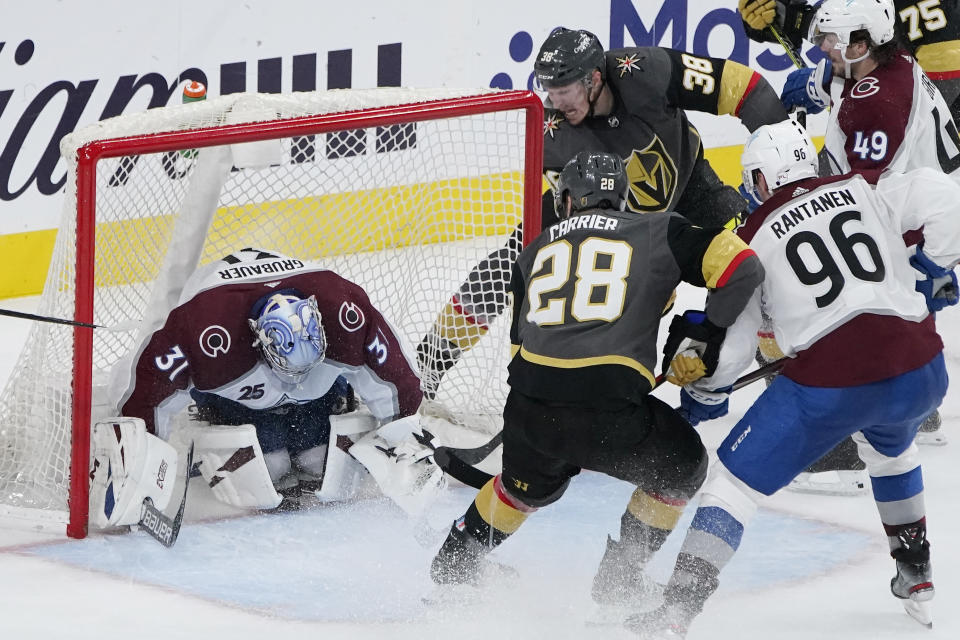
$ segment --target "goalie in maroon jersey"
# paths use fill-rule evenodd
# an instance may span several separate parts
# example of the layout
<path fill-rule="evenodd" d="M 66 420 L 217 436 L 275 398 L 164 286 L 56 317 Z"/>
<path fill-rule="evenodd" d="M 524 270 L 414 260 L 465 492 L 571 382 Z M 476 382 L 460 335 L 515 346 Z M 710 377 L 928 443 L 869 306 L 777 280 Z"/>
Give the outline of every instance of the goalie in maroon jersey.
<path fill-rule="evenodd" d="M 331 460 L 348 444 L 350 454 L 366 466 L 386 494 L 405 506 L 411 486 L 439 488 L 443 474 L 410 434 L 419 430 L 416 414 L 422 399 L 419 379 L 392 326 L 371 303 L 363 289 L 331 271 L 271 252 L 245 249 L 198 270 L 186 282 L 178 305 L 169 312 L 163 325 L 145 339 L 129 362 L 115 371 L 115 394 L 122 419 L 112 418 L 107 428 L 95 430 L 94 441 L 105 463 L 112 448 L 135 442 L 146 452 L 171 435 L 172 419 L 192 398 L 203 426 L 193 429 L 201 473 L 218 499 L 236 506 L 258 508 L 297 508 L 302 492 L 322 490 L 331 472 Z M 139 514 L 139 503 L 151 494 L 141 481 L 136 461 L 126 461 L 124 471 L 129 470 L 129 483 L 114 478 L 112 494 L 121 494 L 123 505 L 111 504 L 105 468 L 93 483 L 107 504 L 95 502 L 95 518 L 102 526 L 118 524 Z M 331 416 L 354 409 L 353 389 L 366 406 L 369 419 L 354 421 L 353 438 L 331 442 Z"/>

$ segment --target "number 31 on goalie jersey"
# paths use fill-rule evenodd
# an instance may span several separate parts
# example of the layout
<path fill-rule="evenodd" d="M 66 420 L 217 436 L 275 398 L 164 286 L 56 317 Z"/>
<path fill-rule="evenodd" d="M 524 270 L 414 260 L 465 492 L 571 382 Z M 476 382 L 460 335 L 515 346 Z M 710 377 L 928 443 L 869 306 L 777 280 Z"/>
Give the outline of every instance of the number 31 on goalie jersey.
<path fill-rule="evenodd" d="M 531 279 L 527 291 L 530 309 L 526 316 L 527 321 L 541 326 L 563 324 L 568 308 L 573 319 L 580 322 L 591 321 L 613 322 L 622 315 L 626 294 L 626 279 L 630 271 L 632 248 L 627 242 L 595 237 L 591 237 L 578 244 L 576 266 L 572 269 L 574 248 L 567 240 L 562 239 L 546 245 L 538 251 L 533 264 L 532 273 L 545 272 Z"/>

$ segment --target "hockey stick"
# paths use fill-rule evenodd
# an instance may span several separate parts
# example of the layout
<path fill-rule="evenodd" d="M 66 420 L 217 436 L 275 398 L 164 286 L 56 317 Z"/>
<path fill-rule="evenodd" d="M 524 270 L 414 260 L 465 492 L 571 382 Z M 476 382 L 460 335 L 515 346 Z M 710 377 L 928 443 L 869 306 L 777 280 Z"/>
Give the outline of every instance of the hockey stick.
<path fill-rule="evenodd" d="M 187 455 L 184 489 L 178 511 L 172 519 L 154 506 L 152 501 L 149 497 L 144 499 L 143 506 L 143 514 L 139 523 L 140 528 L 167 548 L 172 547 L 176 541 L 182 524 L 189 482 L 193 465 L 194 444 L 191 442 Z"/>
<path fill-rule="evenodd" d="M 807 68 L 798 49 L 794 49 L 791 44 L 774 24 L 770 24 L 768 28 L 771 33 L 778 42 L 784 49 L 786 53 L 796 68 L 801 69 Z M 797 122 L 806 130 L 806 110 L 802 107 L 797 107 L 795 111 Z"/>
<path fill-rule="evenodd" d="M 52 323 L 89 328 L 107 328 L 105 326 L 66 319 L 39 315 L 7 309 L 0 309 L 0 316 L 6 316 L 23 319 Z"/>
<path fill-rule="evenodd" d="M 110 326 L 96 324 L 67 319 L 29 313 L 0 308 L 0 316 L 5 316 L 35 321 L 66 325 L 70 326 L 95 329 L 104 329 L 108 331 L 121 332 L 134 330 L 139 326 L 139 322 L 135 320 L 129 320 Z"/>
<path fill-rule="evenodd" d="M 466 485 L 478 489 L 482 488 L 493 476 L 473 466 L 491 454 L 502 442 L 502 431 L 497 434 L 486 444 L 476 448 L 462 449 L 447 447 L 434 447 L 428 442 L 433 436 L 424 430 L 424 438 L 414 435 L 420 443 L 434 449 L 434 461 L 447 474 Z M 731 391 L 735 391 L 777 372 L 784 366 L 788 359 L 784 357 L 761 367 L 737 379 L 731 386 Z M 656 387 L 664 382 L 665 378 L 662 374 L 657 379 Z"/>

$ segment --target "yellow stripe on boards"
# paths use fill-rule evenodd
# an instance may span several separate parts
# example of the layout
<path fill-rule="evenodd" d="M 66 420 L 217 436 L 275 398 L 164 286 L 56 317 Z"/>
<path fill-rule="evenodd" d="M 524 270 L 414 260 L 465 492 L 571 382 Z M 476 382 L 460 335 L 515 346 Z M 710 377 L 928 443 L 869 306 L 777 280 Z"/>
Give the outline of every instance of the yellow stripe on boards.
<path fill-rule="evenodd" d="M 470 178 L 462 178 L 379 189 L 218 208 L 199 262 L 205 265 L 245 246 L 257 246 L 280 251 L 301 259 L 314 260 L 328 256 L 461 240 L 476 236 L 509 235 L 522 219 L 523 175 L 517 172 Z M 98 245 L 95 280 L 96 286 L 114 286 L 155 278 L 173 233 L 175 217 L 159 213 L 122 221 L 97 224 L 96 232 Z M 0 236 L 0 298 L 40 294 L 49 266 L 56 229 Z"/>
<path fill-rule="evenodd" d="M 409 186 L 390 190 L 372 191 L 358 197 L 354 194 L 337 194 L 301 200 L 259 204 L 218 210 L 213 229 L 235 230 L 244 226 L 257 228 L 248 232 L 266 247 L 282 232 L 283 217 L 298 212 L 311 213 L 315 208 L 327 214 L 325 223 L 302 227 L 306 235 L 313 228 L 328 235 L 321 241 L 304 238 L 304 251 L 311 254 L 294 256 L 307 259 L 354 250 L 360 245 L 371 251 L 397 239 L 387 233 L 365 241 L 351 234 L 331 216 L 339 215 L 348 204 L 352 216 L 365 209 L 365 215 L 382 216 L 386 196 L 400 197 L 404 203 L 414 202 L 425 209 L 410 212 L 404 221 L 414 216 L 431 216 L 431 220 L 438 221 L 423 238 L 400 232 L 400 240 L 408 242 L 442 242 L 464 236 L 461 225 L 492 221 L 489 233 L 509 233 L 522 217 L 522 178 L 517 174 Z M 57 230 L 40 230 L 22 233 L 0 234 L 0 299 L 40 294 L 43 288 Z M 137 278 L 154 277 L 157 248 L 151 249 L 149 242 L 135 247 L 129 243 L 141 233 L 152 240 L 165 237 L 167 225 L 157 225 L 153 216 L 116 225 L 98 225 L 98 233 L 109 231 L 123 260 L 98 263 L 98 269 L 107 273 L 98 276 L 104 282 L 127 282 Z M 705 149 L 705 156 L 722 181 L 736 188 L 741 182 L 741 145 Z M 237 248 L 224 249 L 223 245 L 211 244 L 201 261 L 208 263 Z M 470 210 L 450 213 L 453 198 L 472 203 Z M 267 214 L 275 223 L 268 228 L 260 229 L 261 216 Z M 146 232 L 148 220 L 159 232 Z M 121 274 L 128 269 L 133 269 L 134 277 Z M 817 147 L 822 146 L 822 138 L 814 138 Z M 256 217 L 258 225 L 248 224 Z"/>
<path fill-rule="evenodd" d="M 39 294 L 42 289 L 52 254 L 57 233 L 56 229 L 30 232 L 0 235 L 0 298 L 20 297 Z"/>

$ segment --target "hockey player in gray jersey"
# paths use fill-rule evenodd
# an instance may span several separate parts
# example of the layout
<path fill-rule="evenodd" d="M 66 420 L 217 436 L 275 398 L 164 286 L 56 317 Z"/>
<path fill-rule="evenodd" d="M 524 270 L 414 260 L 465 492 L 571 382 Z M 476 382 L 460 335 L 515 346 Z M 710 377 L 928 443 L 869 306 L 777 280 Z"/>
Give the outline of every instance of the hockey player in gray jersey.
<path fill-rule="evenodd" d="M 699 437 L 682 416 L 649 393 L 655 385 L 659 318 L 681 280 L 710 290 L 705 312 L 688 313 L 675 319 L 670 334 L 696 337 L 698 348 L 687 356 L 710 374 L 727 326 L 736 319 L 764 275 L 760 262 L 744 243 L 727 229 L 696 227 L 680 215 L 666 212 L 642 215 L 623 210 L 626 179 L 621 159 L 613 154 L 582 152 L 565 166 L 557 181 L 556 205 L 560 221 L 544 230 L 518 257 L 510 284 L 514 299 L 511 334 L 514 356 L 508 370 L 510 390 L 504 411 L 503 471 L 484 485 L 465 514 L 455 522 L 431 566 L 431 577 L 439 584 L 475 583 L 481 579 L 484 555 L 516 531 L 531 513 L 558 500 L 582 467 L 603 472 L 637 486 L 621 518 L 619 542 L 610 539 L 593 584 L 593 597 L 600 603 L 630 603 L 643 595 L 643 565 L 661 546 L 706 474 L 707 456 Z"/>
<path fill-rule="evenodd" d="M 635 47 L 605 51 L 596 36 L 588 31 L 559 28 L 546 38 L 533 65 L 538 80 L 548 94 L 544 126 L 544 179 L 552 188 L 544 193 L 540 228 L 546 228 L 557 221 L 553 206 L 554 186 L 564 164 L 577 153 L 585 150 L 611 152 L 624 160 L 629 186 L 625 199 L 627 210 L 641 213 L 675 211 L 701 226 L 720 226 L 748 211 L 746 201 L 731 187 L 723 184 L 703 155 L 703 140 L 686 115 L 687 110 L 735 116 L 751 131 L 764 124 L 782 121 L 788 117 L 775 91 L 763 77 L 746 66 L 730 60 L 706 57 L 662 47 Z M 473 270 L 447 304 L 417 350 L 427 395 L 434 394 L 445 372 L 458 361 L 462 352 L 471 348 L 504 309 L 511 264 L 522 247 L 519 229 L 502 249 L 493 253 Z"/>

